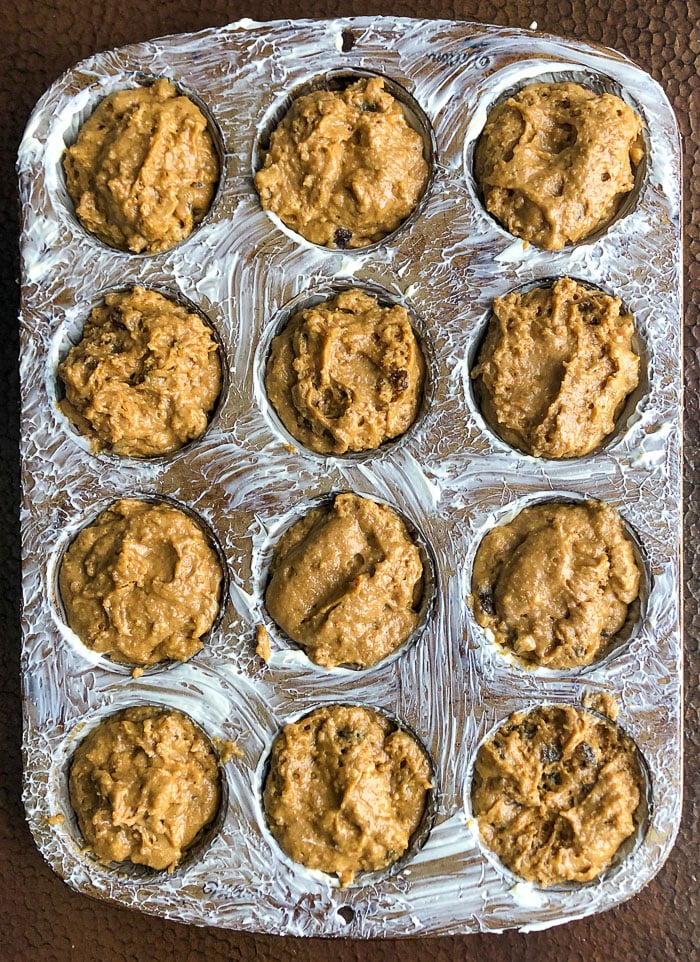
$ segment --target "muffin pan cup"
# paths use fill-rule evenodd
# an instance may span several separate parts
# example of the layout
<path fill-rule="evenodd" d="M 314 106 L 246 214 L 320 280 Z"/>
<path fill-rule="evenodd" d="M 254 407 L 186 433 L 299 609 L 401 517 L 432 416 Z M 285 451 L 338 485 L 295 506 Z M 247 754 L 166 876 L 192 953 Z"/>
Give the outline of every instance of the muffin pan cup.
<path fill-rule="evenodd" d="M 22 274 L 21 299 L 24 795 L 29 825 L 47 862 L 76 890 L 178 921 L 278 934 L 371 938 L 541 928 L 610 908 L 633 895 L 658 872 L 674 841 L 681 807 L 680 463 L 681 319 L 680 153 L 677 127 L 663 90 L 646 74 L 615 52 L 524 31 L 466 23 L 378 17 L 327 21 L 248 22 L 100 53 L 69 71 L 40 100 L 28 124 L 19 154 Z M 611 693 L 620 707 L 618 722 L 634 740 L 649 774 L 647 830 L 620 863 L 594 883 L 545 890 L 516 880 L 485 854 L 469 819 L 470 770 L 482 737 L 512 712 L 551 702 L 579 705 L 590 691 Z M 436 145 L 432 187 L 412 222 L 370 250 L 330 251 L 303 242 L 262 210 L 252 180 L 251 159 L 275 104 L 326 72 L 379 71 L 408 91 L 428 117 Z M 281 859 L 268 838 L 259 790 L 259 770 L 283 721 L 332 702 L 353 702 L 387 711 L 415 732 L 431 756 L 436 778 L 434 823 L 424 845 L 398 872 L 340 891 L 319 875 Z M 619 295 L 643 335 L 647 376 L 639 398 L 607 444 L 583 460 L 541 461 L 512 450 L 486 429 L 469 383 L 470 364 L 493 298 L 523 285 L 566 274 Z M 468 603 L 475 546 L 493 524 L 554 492 L 611 502 L 636 536 L 647 574 L 641 621 L 628 641 L 586 672 L 562 677 L 517 669 L 485 641 Z M 287 520 L 340 489 L 393 505 L 425 538 L 435 565 L 436 599 L 420 641 L 368 672 L 320 669 L 274 637 L 267 664 L 256 653 L 255 627 L 264 623 L 265 557 Z M 135 494 L 167 497 L 192 510 L 217 533 L 230 575 L 222 620 L 194 659 L 135 679 L 72 644 L 56 614 L 55 567 L 69 531 L 107 502 Z M 258 369 L 261 343 L 279 311 L 303 293 L 355 281 L 412 304 L 431 349 L 432 386 L 426 412 L 401 442 L 359 459 L 319 457 L 290 444 L 271 420 Z M 142 461 L 95 455 L 73 434 L 56 408 L 55 385 L 59 334 L 78 325 L 97 292 L 123 287 L 126 281 L 178 293 L 205 312 L 218 332 L 229 381 L 207 434 L 174 456 Z M 483 209 L 472 179 L 470 159 L 489 107 L 507 91 L 546 75 L 612 86 L 643 115 L 648 155 L 633 199 L 601 235 L 553 254 L 508 236 Z M 100 864 L 83 849 L 70 808 L 64 775 L 72 747 L 95 720 L 131 704 L 171 705 L 190 715 L 213 741 L 234 741 L 241 753 L 221 763 L 229 797 L 212 841 L 171 875 L 153 872 L 147 881 Z M 82 230 L 67 199 L 60 161 L 79 124 L 106 93 L 157 75 L 168 77 L 201 102 L 221 136 L 224 174 L 206 222 L 174 249 L 150 257 L 109 250 Z"/>

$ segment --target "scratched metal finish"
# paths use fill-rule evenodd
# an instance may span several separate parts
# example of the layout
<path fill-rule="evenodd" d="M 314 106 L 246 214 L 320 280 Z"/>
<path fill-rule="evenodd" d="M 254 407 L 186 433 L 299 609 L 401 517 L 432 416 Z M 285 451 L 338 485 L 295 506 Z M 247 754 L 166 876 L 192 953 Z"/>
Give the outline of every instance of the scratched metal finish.
<path fill-rule="evenodd" d="M 18 159 L 22 209 L 23 637 L 25 804 L 36 843 L 51 866 L 76 890 L 178 920 L 271 933 L 376 937 L 544 927 L 611 907 L 633 894 L 658 871 L 673 842 L 680 816 L 681 642 L 679 625 L 680 451 L 680 289 L 679 146 L 675 121 L 661 88 L 627 60 L 610 51 L 521 31 L 456 22 L 374 18 L 330 21 L 240 22 L 224 28 L 158 40 L 97 55 L 68 72 L 41 98 L 27 128 Z M 469 779 L 476 749 L 484 734 L 514 710 L 554 701 L 578 704 L 589 689 L 611 692 L 620 704 L 619 722 L 633 737 L 649 772 L 649 806 L 630 851 L 596 883 L 544 891 L 518 881 L 482 850 L 469 813 Z M 436 153 L 432 188 L 413 224 L 366 252 L 325 251 L 302 241 L 261 210 L 251 179 L 259 139 L 289 93 L 330 69 L 379 71 L 411 93 L 432 126 Z M 436 771 L 436 819 L 424 847 L 398 872 L 362 880 L 344 891 L 284 858 L 264 826 L 259 787 L 270 742 L 285 720 L 334 700 L 383 707 L 415 730 L 430 752 Z M 562 463 L 540 461 L 510 450 L 488 430 L 475 406 L 468 371 L 495 294 L 565 273 L 617 293 L 636 318 L 644 376 L 611 442 L 588 457 Z M 522 670 L 495 651 L 475 624 L 466 601 L 474 552 L 485 530 L 520 507 L 556 493 L 569 498 L 593 496 L 616 504 L 638 543 L 646 574 L 638 623 L 628 638 L 597 666 L 565 677 Z M 261 603 L 270 551 L 279 532 L 318 499 L 346 489 L 396 505 L 430 547 L 437 582 L 435 604 L 424 632 L 399 655 L 365 672 L 319 669 L 272 630 L 273 657 L 267 666 L 255 655 L 254 626 L 269 621 Z M 643 114 L 648 159 L 625 215 L 594 240 L 553 254 L 522 246 L 483 212 L 470 177 L 471 154 L 489 106 L 506 92 L 540 76 L 573 78 L 619 92 Z M 165 496 L 184 504 L 210 524 L 227 561 L 230 583 L 222 620 L 190 663 L 148 670 L 141 678 L 86 651 L 63 623 L 55 589 L 57 563 L 72 535 L 112 499 L 133 494 Z M 372 455 L 340 459 L 291 450 L 266 402 L 261 378 L 266 346 L 290 300 L 353 282 L 377 286 L 411 308 L 431 358 L 432 390 L 423 419 L 404 439 Z M 140 282 L 186 298 L 208 314 L 221 339 L 228 374 L 223 402 L 206 436 L 173 457 L 142 462 L 92 454 L 57 410 L 56 366 L 102 292 Z M 83 851 L 66 789 L 66 769 L 76 744 L 99 719 L 127 704 L 168 704 L 188 712 L 212 738 L 234 739 L 242 754 L 224 764 L 228 801 L 214 839 L 170 875 L 102 866 Z M 171 252 L 148 257 L 113 252 L 86 234 L 75 221 L 62 178 L 60 155 L 103 95 L 154 76 L 166 76 L 202 102 L 220 136 L 225 169 L 215 207 L 202 227 Z"/>

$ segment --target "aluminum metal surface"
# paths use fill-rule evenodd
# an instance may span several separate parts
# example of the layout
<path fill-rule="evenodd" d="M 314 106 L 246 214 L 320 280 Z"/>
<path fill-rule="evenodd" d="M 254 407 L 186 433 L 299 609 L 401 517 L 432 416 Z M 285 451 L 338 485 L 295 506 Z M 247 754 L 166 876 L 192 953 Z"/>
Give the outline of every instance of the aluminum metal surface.
<path fill-rule="evenodd" d="M 379 18 L 325 21 L 242 22 L 196 34 L 170 37 L 96 55 L 68 72 L 42 97 L 29 121 L 18 160 L 22 210 L 22 434 L 23 642 L 25 801 L 31 831 L 48 863 L 76 890 L 176 920 L 270 933 L 374 937 L 545 927 L 611 907 L 637 892 L 659 869 L 673 842 L 680 818 L 682 673 L 679 611 L 681 326 L 680 167 L 677 126 L 663 91 L 646 73 L 612 51 L 523 31 L 467 23 Z M 651 801 L 631 852 L 593 884 L 544 890 L 518 881 L 483 851 L 470 818 L 469 779 L 476 750 L 484 735 L 511 712 L 544 702 L 578 703 L 589 690 L 611 692 L 648 769 Z M 437 784 L 435 823 L 425 844 L 400 872 L 341 889 L 283 857 L 266 827 L 260 801 L 261 774 L 272 739 L 286 719 L 336 700 L 376 706 L 394 714 L 417 733 L 431 753 Z M 291 92 L 334 69 L 378 71 L 406 89 L 426 115 L 435 138 L 433 187 L 412 223 L 369 251 L 328 251 L 306 243 L 262 211 L 251 179 L 259 141 Z M 468 608 L 471 563 L 480 538 L 492 524 L 523 505 L 557 493 L 570 498 L 597 497 L 615 505 L 637 538 L 646 573 L 640 623 L 630 638 L 599 664 L 565 677 L 517 668 L 487 642 Z M 588 457 L 564 462 L 539 461 L 509 449 L 484 424 L 473 396 L 468 372 L 494 297 L 521 285 L 566 274 L 617 293 L 636 318 L 643 377 L 612 440 Z M 424 633 L 401 654 L 367 671 L 321 670 L 271 628 L 273 656 L 267 665 L 255 654 L 255 625 L 268 622 L 263 605 L 267 561 L 278 532 L 318 499 L 347 489 L 397 506 L 424 538 L 435 560 L 436 602 Z M 113 499 L 136 494 L 166 496 L 189 507 L 210 525 L 226 558 L 230 580 L 224 615 L 202 651 L 185 664 L 150 669 L 141 677 L 86 650 L 64 624 L 56 591 L 56 564 L 73 533 Z M 617 91 L 642 114 L 648 159 L 624 214 L 599 236 L 554 254 L 523 246 L 484 213 L 471 177 L 471 153 L 490 105 L 507 91 L 539 76 L 575 79 Z M 413 310 L 431 357 L 432 393 L 422 420 L 404 439 L 373 454 L 336 459 L 293 450 L 267 403 L 262 381 L 265 348 L 287 304 L 332 286 L 355 283 L 379 287 Z M 141 462 L 92 453 L 57 409 L 56 366 L 102 293 L 136 282 L 184 297 L 208 314 L 220 337 L 228 373 L 223 401 L 207 435 L 174 456 Z M 67 766 L 76 743 L 97 720 L 127 704 L 167 704 L 188 712 L 212 738 L 235 740 L 242 755 L 225 762 L 228 800 L 220 830 L 208 848 L 169 875 L 102 866 L 84 851 L 67 795 Z M 157 75 L 168 77 L 203 104 L 220 135 L 225 173 L 208 220 L 188 239 L 169 252 L 148 257 L 114 252 L 87 234 L 75 220 L 61 171 L 61 155 L 97 102 L 108 93 Z"/>

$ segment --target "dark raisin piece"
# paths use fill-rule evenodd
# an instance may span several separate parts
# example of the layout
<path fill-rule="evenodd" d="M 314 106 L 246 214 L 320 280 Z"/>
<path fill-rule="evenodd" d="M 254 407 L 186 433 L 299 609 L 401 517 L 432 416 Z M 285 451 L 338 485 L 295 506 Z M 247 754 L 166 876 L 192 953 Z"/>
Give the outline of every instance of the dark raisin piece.
<path fill-rule="evenodd" d="M 346 249 L 350 240 L 352 237 L 352 231 L 342 227 L 336 229 L 334 236 L 334 240 L 335 246 L 339 249 Z"/>
<path fill-rule="evenodd" d="M 361 741 L 364 737 L 364 733 L 354 730 L 338 730 L 338 737 L 344 740 L 353 742 L 357 742 Z"/>
<path fill-rule="evenodd" d="M 405 370 L 399 370 L 390 372 L 389 379 L 395 392 L 398 394 L 406 390 L 408 386 L 408 372 Z"/>
<path fill-rule="evenodd" d="M 557 762 L 561 759 L 562 755 L 561 748 L 557 743 L 553 742 L 553 743 L 543 745 L 541 751 L 541 759 L 545 764 L 549 764 Z"/>
<path fill-rule="evenodd" d="M 580 744 L 580 750 L 584 760 L 582 764 L 585 765 L 595 765 L 597 760 L 595 752 L 591 746 L 585 741 Z"/>
<path fill-rule="evenodd" d="M 526 721 L 521 724 L 521 732 L 523 736 L 527 739 L 532 739 L 537 731 L 537 726 L 532 722 Z"/>
<path fill-rule="evenodd" d="M 543 790 L 548 791 L 552 791 L 561 785 L 561 774 L 555 771 L 546 773 L 542 777 L 540 784 Z"/>
<path fill-rule="evenodd" d="M 484 589 L 479 592 L 478 598 L 480 606 L 483 612 L 490 615 L 496 615 L 495 606 L 492 593 L 488 589 Z"/>

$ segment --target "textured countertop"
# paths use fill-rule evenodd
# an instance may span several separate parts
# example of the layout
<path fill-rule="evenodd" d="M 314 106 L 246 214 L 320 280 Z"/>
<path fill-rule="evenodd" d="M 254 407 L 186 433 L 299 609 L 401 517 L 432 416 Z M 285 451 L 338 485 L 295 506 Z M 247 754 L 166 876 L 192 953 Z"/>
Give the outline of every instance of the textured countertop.
<path fill-rule="evenodd" d="M 262 2 L 254 8 L 238 3 L 163 0 L 154 6 L 137 0 L 128 5 L 107 0 L 99 8 L 82 0 L 8 0 L 4 7 L 3 52 L 0 85 L 4 135 L 0 144 L 4 246 L 0 267 L 3 338 L 0 379 L 3 413 L 0 444 L 3 465 L 0 528 L 3 560 L 0 605 L 2 667 L 0 793 L 0 960 L 43 962 L 63 960 L 147 960 L 322 959 L 329 951 L 337 959 L 413 960 L 532 960 L 544 958 L 617 962 L 696 959 L 698 955 L 697 851 L 698 847 L 698 641 L 700 633 L 698 544 L 700 540 L 700 318 L 699 314 L 700 186 L 700 83 L 697 72 L 700 37 L 698 0 L 635 3 L 631 0 L 559 0 L 558 4 L 472 2 L 433 5 L 352 3 L 339 7 L 321 2 L 298 5 Z M 683 823 L 676 846 L 660 873 L 639 895 L 613 911 L 539 933 L 376 942 L 283 939 L 182 926 L 91 900 L 70 891 L 43 862 L 25 826 L 21 801 L 20 589 L 19 578 L 18 478 L 19 390 L 16 370 L 18 292 L 18 218 L 14 161 L 22 131 L 36 99 L 64 70 L 91 53 L 154 37 L 221 25 L 240 18 L 323 17 L 381 14 L 415 17 L 428 16 L 463 19 L 527 28 L 536 20 L 539 30 L 612 46 L 633 59 L 663 85 L 675 109 L 683 141 L 684 165 L 686 423 L 685 427 L 685 512 L 686 780 Z"/>

